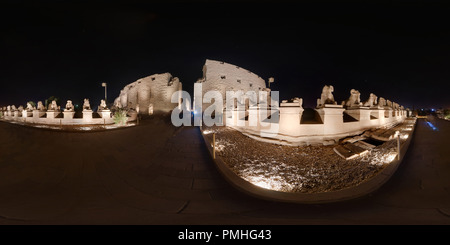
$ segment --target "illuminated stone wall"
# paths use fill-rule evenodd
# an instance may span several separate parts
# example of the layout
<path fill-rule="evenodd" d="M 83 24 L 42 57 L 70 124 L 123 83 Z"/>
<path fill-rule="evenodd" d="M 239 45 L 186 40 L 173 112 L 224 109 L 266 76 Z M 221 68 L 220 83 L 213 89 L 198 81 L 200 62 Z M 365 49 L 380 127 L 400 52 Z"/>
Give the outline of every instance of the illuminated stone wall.
<path fill-rule="evenodd" d="M 351 89 L 349 98 L 340 104 L 333 100 L 333 86 L 326 85 L 323 89 L 315 111 L 320 119 L 317 123 L 302 123 L 302 115 L 304 110 L 302 106 L 302 100 L 297 98 L 295 103 L 285 101 L 273 112 L 278 114 L 278 120 L 266 126 L 260 123 L 259 106 L 247 107 L 243 110 L 236 108 L 232 109 L 224 107 L 224 120 L 225 124 L 249 135 L 258 136 L 262 140 L 267 139 L 292 144 L 333 144 L 343 137 L 359 134 L 370 128 L 387 127 L 403 121 L 406 117 L 406 111 L 397 104 L 392 102 L 388 103 L 384 98 L 380 98 L 380 105 L 376 95 L 370 94 L 368 101 L 361 102 L 359 90 Z M 233 91 L 242 90 L 243 92 L 252 91 L 258 92 L 263 90 L 268 91 L 262 78 L 246 69 L 220 61 L 206 60 L 203 70 L 203 77 L 196 82 L 202 84 L 202 98 L 207 91 L 220 91 L 225 102 L 226 91 Z M 203 112 L 210 104 L 202 102 Z M 274 128 L 277 133 L 272 135 Z M 201 99 L 195 96 L 194 100 Z M 349 121 L 343 118 L 352 118 Z M 251 122 L 259 122 L 254 124 Z"/>
<path fill-rule="evenodd" d="M 155 74 L 138 80 L 125 86 L 121 91 L 119 96 L 114 100 L 114 105 L 123 108 L 130 108 L 137 109 L 139 106 L 139 114 L 149 114 L 149 112 L 153 107 L 153 111 L 171 111 L 178 105 L 171 103 L 171 99 L 172 95 L 175 91 L 182 90 L 182 84 L 177 77 L 172 77 L 171 73 L 165 73 L 161 74 Z"/>
<path fill-rule="evenodd" d="M 248 91 L 255 91 L 257 95 L 258 92 L 266 89 L 265 80 L 252 72 L 238 66 L 224 62 L 207 59 L 203 67 L 203 77 L 196 82 L 202 83 L 203 96 L 207 91 L 220 91 L 225 102 L 226 91 L 235 91 L 242 90 L 244 93 Z M 205 110 L 209 105 L 209 103 L 203 103 L 202 110 Z"/>

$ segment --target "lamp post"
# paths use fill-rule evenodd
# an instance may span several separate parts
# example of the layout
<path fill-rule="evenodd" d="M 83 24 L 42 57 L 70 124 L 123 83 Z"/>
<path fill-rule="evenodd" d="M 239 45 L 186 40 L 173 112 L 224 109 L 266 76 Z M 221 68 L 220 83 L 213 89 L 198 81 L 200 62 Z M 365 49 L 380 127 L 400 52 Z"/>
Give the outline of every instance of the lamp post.
<path fill-rule="evenodd" d="M 274 78 L 272 77 L 270 77 L 268 82 L 268 86 L 270 89 L 270 84 L 274 82 Z"/>
<path fill-rule="evenodd" d="M 107 103 L 107 83 L 102 83 L 102 87 L 106 88 L 105 89 L 105 103 Z"/>

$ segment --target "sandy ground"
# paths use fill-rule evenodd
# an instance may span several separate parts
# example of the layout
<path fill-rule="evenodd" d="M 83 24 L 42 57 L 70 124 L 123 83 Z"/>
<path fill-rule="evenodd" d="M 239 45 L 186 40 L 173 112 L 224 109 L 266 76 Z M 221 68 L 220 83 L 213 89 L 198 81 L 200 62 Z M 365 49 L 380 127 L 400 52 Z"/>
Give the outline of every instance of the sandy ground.
<path fill-rule="evenodd" d="M 295 146 L 279 145 L 258 141 L 242 134 L 238 131 L 227 127 L 204 127 L 204 132 L 208 133 L 206 137 L 212 142 L 212 136 L 215 132 L 217 154 L 222 157 L 228 166 L 240 177 L 254 184 L 264 188 L 287 192 L 314 193 L 333 191 L 355 186 L 371 178 L 387 166 L 392 159 L 387 158 L 395 155 L 397 143 L 395 139 L 375 147 L 370 153 L 348 160 L 344 159 L 336 154 L 333 149 L 336 145 L 324 146 L 320 145 L 310 146 Z M 406 140 L 401 139 L 401 143 Z"/>
<path fill-rule="evenodd" d="M 342 203 L 318 205 L 299 205 L 264 201 L 246 195 L 236 190 L 226 182 L 218 172 L 206 149 L 198 128 L 190 127 L 174 128 L 167 119 L 143 120 L 139 126 L 116 130 L 90 133 L 60 132 L 26 127 L 0 122 L 0 224 L 202 224 L 206 225 L 217 224 L 419 224 L 450 224 L 450 165 L 448 154 L 450 123 L 446 121 L 432 121 L 440 131 L 431 130 L 423 119 L 419 120 L 413 141 L 399 169 L 389 182 L 376 192 L 363 198 Z"/>

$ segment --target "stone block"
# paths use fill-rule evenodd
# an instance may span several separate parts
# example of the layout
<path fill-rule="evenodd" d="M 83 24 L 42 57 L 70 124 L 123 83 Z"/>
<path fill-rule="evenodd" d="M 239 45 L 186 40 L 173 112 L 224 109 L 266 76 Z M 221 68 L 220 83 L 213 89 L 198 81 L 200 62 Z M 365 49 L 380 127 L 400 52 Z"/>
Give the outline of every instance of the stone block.
<path fill-rule="evenodd" d="M 50 110 L 46 112 L 46 114 L 47 118 L 52 119 L 56 118 L 60 113 L 60 111 L 58 111 Z"/>
<path fill-rule="evenodd" d="M 83 115 L 83 119 L 86 120 L 92 120 L 93 116 L 92 117 L 93 111 L 91 110 L 84 110 L 82 111 Z"/>
<path fill-rule="evenodd" d="M 74 117 L 75 112 L 73 111 L 65 111 L 63 112 L 64 116 L 64 119 L 73 119 Z"/>

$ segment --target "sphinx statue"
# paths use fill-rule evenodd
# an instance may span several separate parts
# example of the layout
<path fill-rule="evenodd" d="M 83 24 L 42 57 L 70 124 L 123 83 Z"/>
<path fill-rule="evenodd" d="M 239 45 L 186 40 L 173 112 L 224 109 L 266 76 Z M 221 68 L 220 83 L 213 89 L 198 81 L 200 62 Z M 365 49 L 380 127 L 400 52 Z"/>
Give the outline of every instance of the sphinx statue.
<path fill-rule="evenodd" d="M 107 110 L 108 109 L 106 103 L 106 101 L 105 100 L 101 100 L 101 102 L 98 108 L 98 112 L 99 111 Z"/>
<path fill-rule="evenodd" d="M 57 105 L 56 100 L 53 100 L 51 104 L 49 105 L 49 109 L 47 110 L 52 111 L 56 111 L 60 110 L 60 107 Z"/>
<path fill-rule="evenodd" d="M 17 111 L 17 109 L 15 105 L 12 105 L 11 107 L 11 111 Z"/>
<path fill-rule="evenodd" d="M 363 106 L 368 107 L 372 107 L 376 105 L 377 105 L 377 96 L 375 94 L 371 93 L 370 94 L 369 98 L 365 103 L 364 101 Z"/>
<path fill-rule="evenodd" d="M 382 97 L 381 96 L 378 103 L 379 107 L 383 107 L 386 106 L 386 100 Z"/>
<path fill-rule="evenodd" d="M 9 104 L 7 107 L 7 111 L 11 111 L 11 106 Z"/>
<path fill-rule="evenodd" d="M 331 85 L 325 85 L 322 90 L 321 98 L 319 99 L 317 99 L 317 106 L 318 108 L 326 106 L 324 105 L 326 104 L 331 104 L 335 105 L 337 104 L 332 93 L 333 91 L 334 93 L 334 87 Z"/>
<path fill-rule="evenodd" d="M 350 95 L 349 99 L 346 100 L 342 102 L 342 106 L 343 105 L 347 107 L 358 107 L 362 105 L 362 103 L 360 101 L 360 92 L 358 90 L 352 89 L 351 88 Z"/>
<path fill-rule="evenodd" d="M 84 99 L 83 110 L 87 111 L 85 110 L 91 110 L 89 99 L 84 98 L 86 99 Z"/>
<path fill-rule="evenodd" d="M 24 108 L 21 104 L 18 109 L 18 111 L 22 112 L 24 109 Z"/>
<path fill-rule="evenodd" d="M 65 107 L 64 111 L 74 111 L 74 105 L 73 105 L 71 100 L 68 100 Z"/>
<path fill-rule="evenodd" d="M 398 110 L 399 108 L 399 104 L 394 102 L 392 103 L 393 109 Z"/>
<path fill-rule="evenodd" d="M 393 106 L 391 101 L 390 100 L 386 100 L 386 106 L 392 108 L 392 106 Z"/>
<path fill-rule="evenodd" d="M 45 108 L 42 102 L 43 101 L 38 101 L 37 106 L 37 110 L 41 111 L 45 111 Z"/>
<path fill-rule="evenodd" d="M 26 110 L 28 111 L 32 111 L 36 108 L 35 107 L 31 105 L 32 104 L 28 102 L 27 105 Z"/>
<path fill-rule="evenodd" d="M 302 98 L 295 97 L 293 100 L 294 103 L 299 103 L 299 107 L 302 108 L 303 100 Z"/>
<path fill-rule="evenodd" d="M 300 108 L 302 108 L 303 100 L 302 98 L 294 97 L 294 98 L 289 100 L 289 102 L 294 103 L 298 103 Z"/>

